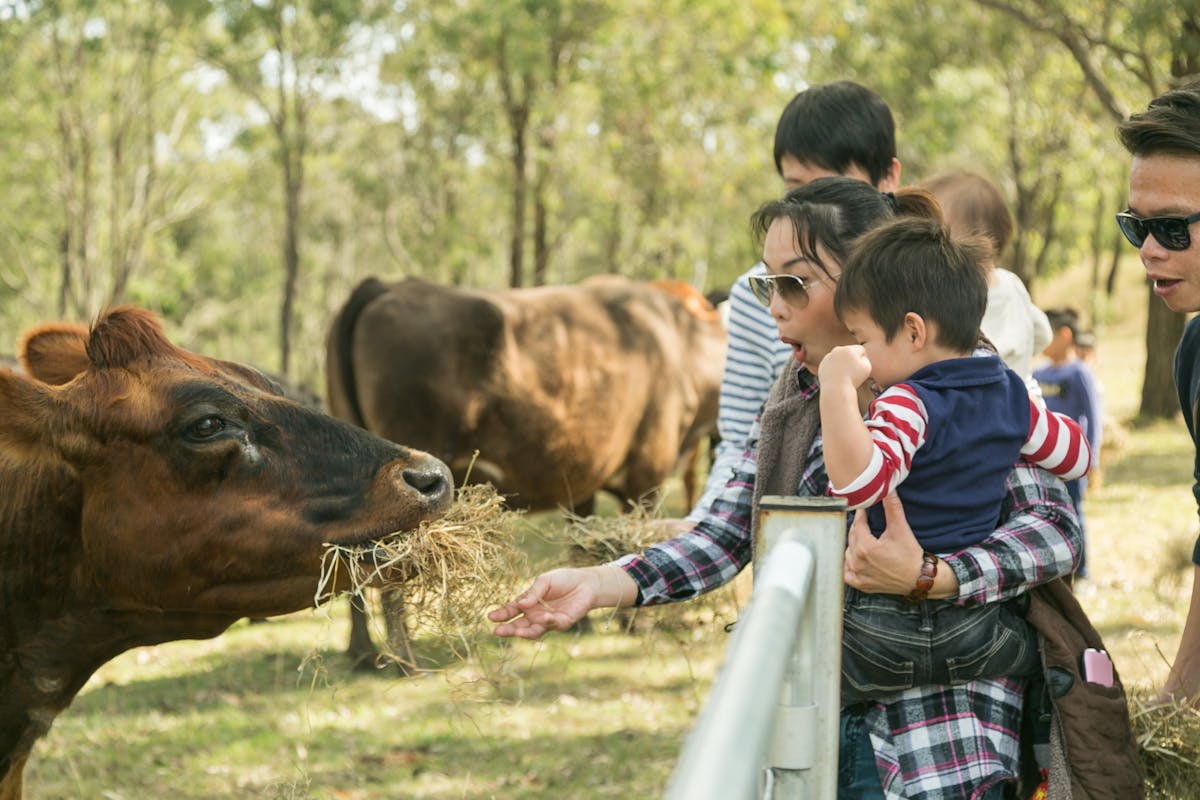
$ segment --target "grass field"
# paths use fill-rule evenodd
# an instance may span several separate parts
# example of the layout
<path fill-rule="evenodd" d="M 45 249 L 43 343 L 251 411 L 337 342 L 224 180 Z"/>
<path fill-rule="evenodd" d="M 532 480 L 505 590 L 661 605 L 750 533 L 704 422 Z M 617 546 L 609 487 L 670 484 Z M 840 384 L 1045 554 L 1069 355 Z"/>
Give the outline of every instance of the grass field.
<path fill-rule="evenodd" d="M 175 643 L 130 651 L 102 668 L 37 748 L 26 772 L 29 797 L 41 800 L 179 798 L 327 798 L 367 800 L 406 798 L 646 798 L 660 795 L 687 731 L 704 700 L 728 638 L 719 618 L 632 635 L 611 628 L 498 648 L 485 637 L 485 649 L 467 663 L 452 659 L 429 639 L 419 649 L 439 668 L 416 680 L 350 672 L 340 652 L 347 637 L 344 607 L 330 613 L 305 612 L 257 626 L 242 622 L 216 640 Z M 1086 499 L 1091 577 L 1077 588 L 1084 605 L 1102 634 L 1128 687 L 1137 692 L 1161 684 L 1178 642 L 1190 589 L 1190 551 L 1198 521 L 1190 493 L 1192 448 L 1180 420 L 1131 426 L 1141 382 L 1145 293 L 1137 263 L 1130 261 L 1099 329 L 1098 373 L 1106 390 L 1107 409 L 1125 432 L 1123 447 L 1104 464 L 1103 481 Z M 1078 274 L 1038 287 L 1038 303 L 1080 302 Z"/>

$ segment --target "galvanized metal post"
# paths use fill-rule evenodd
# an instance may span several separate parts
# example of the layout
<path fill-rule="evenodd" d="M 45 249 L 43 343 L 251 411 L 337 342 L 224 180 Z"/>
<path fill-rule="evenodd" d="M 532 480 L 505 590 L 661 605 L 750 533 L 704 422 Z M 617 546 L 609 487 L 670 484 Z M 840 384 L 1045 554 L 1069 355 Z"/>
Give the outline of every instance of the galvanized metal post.
<path fill-rule="evenodd" d="M 836 796 L 840 694 L 843 578 L 842 574 L 846 529 L 845 503 L 843 499 L 768 496 L 761 500 L 755 564 L 770 563 L 771 552 L 785 542 L 800 542 L 811 551 L 818 566 L 801 617 L 798 634 L 784 680 L 775 724 L 773 745 L 768 755 L 762 788 L 770 787 L 770 797 L 779 800 L 830 800 Z"/>
<path fill-rule="evenodd" d="M 820 498 L 770 498 L 762 500 L 753 595 L 738 624 L 708 701 L 688 737 L 665 795 L 668 800 L 747 800 L 762 796 L 832 800 L 836 790 L 840 666 L 842 557 L 845 534 L 844 502 Z"/>

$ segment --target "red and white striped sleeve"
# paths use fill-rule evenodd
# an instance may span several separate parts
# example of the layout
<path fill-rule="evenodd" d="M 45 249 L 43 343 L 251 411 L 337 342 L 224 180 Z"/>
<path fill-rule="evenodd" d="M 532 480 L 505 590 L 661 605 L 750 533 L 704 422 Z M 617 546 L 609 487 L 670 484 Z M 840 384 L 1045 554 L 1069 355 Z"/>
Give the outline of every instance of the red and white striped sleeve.
<path fill-rule="evenodd" d="M 870 432 L 873 445 L 871 459 L 864 471 L 844 487 L 830 486 L 830 494 L 845 498 L 849 509 L 870 507 L 896 488 L 909 474 L 914 454 L 925 441 L 928 427 L 928 415 L 924 404 L 907 384 L 895 384 L 872 401 L 866 424 Z"/>
<path fill-rule="evenodd" d="M 1030 396 L 1031 417 L 1029 434 L 1021 452 L 1024 459 L 1048 470 L 1063 480 L 1072 480 L 1083 476 L 1091 467 L 1093 456 L 1085 434 L 1075 421 L 1065 415 L 1048 410 L 1042 401 Z"/>

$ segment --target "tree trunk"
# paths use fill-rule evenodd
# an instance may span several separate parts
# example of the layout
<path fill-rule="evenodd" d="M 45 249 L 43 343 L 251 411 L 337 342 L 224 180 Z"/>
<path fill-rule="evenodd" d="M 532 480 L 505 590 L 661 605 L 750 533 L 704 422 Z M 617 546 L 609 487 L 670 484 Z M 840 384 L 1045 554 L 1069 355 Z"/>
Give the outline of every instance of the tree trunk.
<path fill-rule="evenodd" d="M 508 60 L 507 43 L 502 36 L 499 47 L 498 64 L 505 109 L 510 128 L 511 154 L 513 175 L 512 194 L 512 226 L 510 244 L 510 287 L 518 288 L 523 284 L 524 232 L 528 184 L 527 167 L 528 153 L 527 142 L 532 90 L 532 77 L 528 74 L 514 75 Z"/>
<path fill-rule="evenodd" d="M 1126 244 L 1123 236 L 1118 236 L 1114 238 L 1111 250 L 1111 263 L 1105 283 L 1105 295 L 1110 298 L 1114 295 L 1118 271 L 1119 266 L 1122 254 L 1124 253 Z"/>
<path fill-rule="evenodd" d="M 1151 286 L 1147 291 L 1149 305 L 1146 340 L 1146 368 L 1139 411 L 1139 416 L 1151 418 L 1169 418 L 1175 415 L 1179 410 L 1173 375 L 1174 353 L 1182 334 L 1186 320 L 1185 315 L 1171 311 L 1155 296 Z"/>
<path fill-rule="evenodd" d="M 527 182 L 526 165 L 525 128 L 512 130 L 513 153 L 512 157 L 513 177 L 512 200 L 512 226 L 510 244 L 510 287 L 519 288 L 523 282 L 522 274 L 524 243 L 524 234 Z"/>
<path fill-rule="evenodd" d="M 294 312 L 295 297 L 300 257 L 299 252 L 300 200 L 301 190 L 300 179 L 293 174 L 296 170 L 290 162 L 290 155 L 286 148 L 283 152 L 285 181 L 285 205 L 284 260 L 285 275 L 280 322 L 280 345 L 281 349 L 280 366 L 283 377 L 290 377 L 290 334 Z"/>

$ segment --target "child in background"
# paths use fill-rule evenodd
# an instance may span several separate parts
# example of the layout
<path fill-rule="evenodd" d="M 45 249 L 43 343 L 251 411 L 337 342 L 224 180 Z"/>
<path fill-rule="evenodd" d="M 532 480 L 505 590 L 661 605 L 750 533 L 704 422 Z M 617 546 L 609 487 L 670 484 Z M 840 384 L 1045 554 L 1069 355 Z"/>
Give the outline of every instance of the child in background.
<path fill-rule="evenodd" d="M 991 244 L 986 259 L 988 290 L 987 305 L 980 328 L 1007 366 L 1021 376 L 1031 393 L 1038 393 L 1038 383 L 1032 379 L 1032 361 L 1050 342 L 1051 330 L 1046 316 L 1032 301 L 1024 284 L 1015 273 L 997 266 L 1013 236 L 1013 221 L 1001 191 L 993 182 L 977 174 L 966 172 L 953 172 L 936 175 L 921 185 L 938 200 L 953 235 L 957 237 L 977 235 L 984 237 Z"/>
<path fill-rule="evenodd" d="M 987 271 L 988 246 L 977 239 L 953 240 L 947 227 L 932 219 L 904 218 L 883 224 L 860 239 L 844 266 L 834 296 L 834 311 L 859 344 L 835 347 L 819 364 L 820 410 L 825 465 L 832 495 L 845 497 L 850 508 L 866 508 L 872 532 L 878 537 L 886 526 L 879 500 L 894 490 L 900 495 L 909 524 L 924 551 L 922 568 L 932 584 L 940 555 L 950 555 L 987 537 L 999 519 L 1008 471 L 1021 457 L 1067 480 L 1083 476 L 1092 461 L 1087 440 L 1075 421 L 1049 411 L 1026 391 L 1024 381 L 995 355 L 977 352 L 979 325 L 988 298 Z M 919 588 L 905 598 L 889 595 L 848 596 L 844 612 L 843 663 L 843 705 L 923 683 L 959 683 L 977 678 L 1021 675 L 1037 666 L 1037 651 L 1031 629 L 1010 602 L 965 609 L 947 601 L 926 601 Z M 860 413 L 859 388 L 871 379 L 877 392 L 866 421 Z"/>
<path fill-rule="evenodd" d="M 1103 430 L 1103 412 L 1102 401 L 1093 372 L 1086 362 L 1078 356 L 1076 345 L 1079 337 L 1077 312 L 1069 306 L 1046 311 L 1054 336 L 1044 352 L 1051 362 L 1034 371 L 1033 376 L 1039 383 L 1047 408 L 1069 417 L 1077 422 L 1086 435 L 1095 458 L 1099 457 Z M 1066 482 L 1084 537 L 1084 547 L 1076 577 L 1086 578 L 1086 532 L 1082 501 L 1088 485 L 1088 476 L 1084 475 Z"/>

